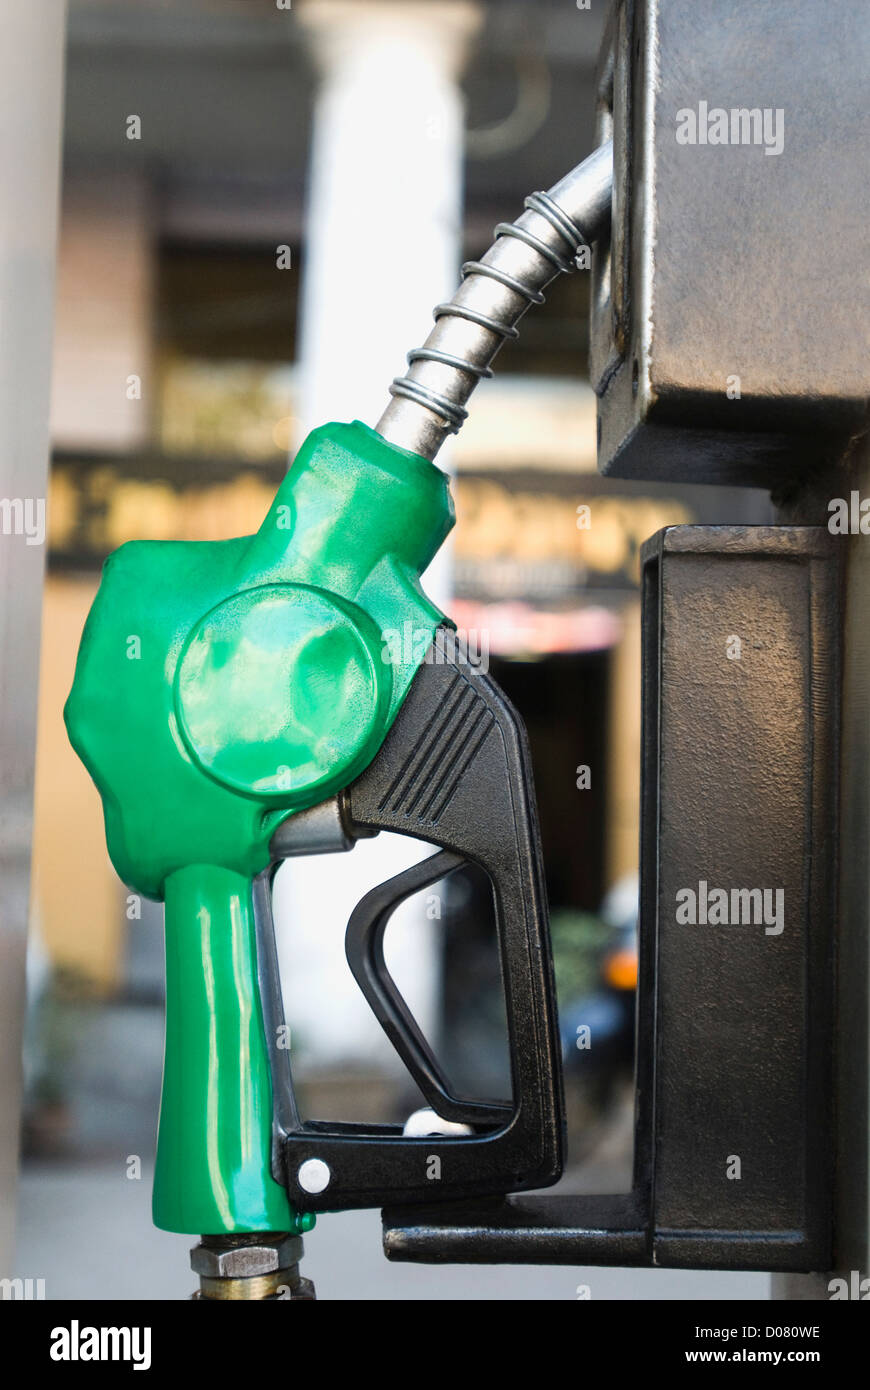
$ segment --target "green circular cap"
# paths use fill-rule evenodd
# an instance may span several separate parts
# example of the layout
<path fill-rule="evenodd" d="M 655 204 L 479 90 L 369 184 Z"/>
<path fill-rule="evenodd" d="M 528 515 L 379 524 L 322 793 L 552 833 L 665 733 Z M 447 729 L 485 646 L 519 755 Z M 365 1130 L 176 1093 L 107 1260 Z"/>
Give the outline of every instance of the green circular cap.
<path fill-rule="evenodd" d="M 331 783 L 358 758 L 376 729 L 390 695 L 390 667 L 381 658 L 377 628 L 358 606 L 312 586 L 278 583 L 241 591 L 212 609 L 190 630 L 175 679 L 175 709 L 184 742 L 200 767 L 220 783 L 246 795 L 284 799 L 309 794 L 328 779 Z"/>

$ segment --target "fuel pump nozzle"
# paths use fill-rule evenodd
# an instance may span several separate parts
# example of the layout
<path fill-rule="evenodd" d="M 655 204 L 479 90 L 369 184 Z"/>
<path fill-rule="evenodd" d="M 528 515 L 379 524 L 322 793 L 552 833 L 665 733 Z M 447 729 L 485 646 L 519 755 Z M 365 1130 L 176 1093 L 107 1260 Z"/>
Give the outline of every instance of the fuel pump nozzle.
<path fill-rule="evenodd" d="M 85 629 L 65 716 L 70 738 L 102 795 L 110 857 L 121 879 L 141 894 L 166 902 L 166 1047 L 153 1202 L 154 1221 L 165 1230 L 204 1234 L 193 1256 L 205 1297 L 311 1297 L 298 1275 L 299 1238 L 316 1211 L 432 1197 L 421 1164 L 433 1143 L 392 1128 L 302 1123 L 293 1098 L 288 1055 L 277 1046 L 281 996 L 270 960 L 270 877 L 293 824 L 342 793 L 347 842 L 386 827 L 436 844 L 434 857 L 366 896 L 348 924 L 348 959 L 362 990 L 433 1110 L 462 1131 L 444 1137 L 443 1195 L 497 1194 L 556 1181 L 561 1167 L 561 1088 L 543 880 L 530 771 L 522 726 L 497 687 L 451 645 L 449 624 L 424 595 L 419 580 L 454 522 L 447 478 L 431 462 L 446 435 L 460 428 L 470 393 L 531 303 L 598 237 L 609 216 L 611 150 L 604 146 L 548 192 L 532 194 L 518 222 L 498 226 L 495 244 L 481 261 L 467 264 L 458 294 L 435 310 L 436 327 L 391 388 L 392 400 L 374 432 L 359 422 L 316 429 L 303 445 L 257 535 L 217 543 L 133 542 L 111 555 Z M 388 916 L 399 901 L 471 859 L 489 874 L 493 890 L 508 1000 L 514 1095 L 510 1101 L 476 1101 L 455 1094 L 388 975 L 381 946 Z M 417 637 L 410 652 L 390 645 L 389 634 L 410 623 Z"/>

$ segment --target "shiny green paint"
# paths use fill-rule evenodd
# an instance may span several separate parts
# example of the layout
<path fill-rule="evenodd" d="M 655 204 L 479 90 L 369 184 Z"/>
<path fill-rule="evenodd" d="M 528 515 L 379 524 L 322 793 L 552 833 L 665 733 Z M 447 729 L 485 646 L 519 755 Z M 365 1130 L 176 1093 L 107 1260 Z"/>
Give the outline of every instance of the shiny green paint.
<path fill-rule="evenodd" d="M 166 931 L 167 1023 L 164 1073 L 153 1202 L 154 1224 L 166 1230 L 190 1233 L 293 1229 L 294 1219 L 285 1194 L 270 1174 L 270 1126 L 260 1121 L 271 1114 L 271 1091 L 257 983 L 253 909 L 250 880 L 229 869 L 195 864 L 170 875 L 165 884 Z"/>
<path fill-rule="evenodd" d="M 363 759 L 373 738 L 378 742 L 388 716 L 392 692 L 391 669 L 381 662 L 381 632 L 361 609 L 317 588 L 286 584 L 260 586 L 235 594 L 205 616 L 191 633 L 176 671 L 174 704 L 179 730 L 192 757 L 203 772 L 240 794 L 279 798 L 297 786 L 318 800 Z"/>
<path fill-rule="evenodd" d="M 65 716 L 71 741 L 92 775 L 103 801 L 109 854 L 121 879 L 139 892 L 166 901 L 167 975 L 167 1044 L 155 1187 L 155 1221 L 167 1229 L 209 1233 L 292 1228 L 293 1215 L 268 1172 L 271 1096 L 251 937 L 251 879 L 268 864 L 270 836 L 287 815 L 320 801 L 351 781 L 374 758 L 410 686 L 431 634 L 443 617 L 421 592 L 420 577 L 453 523 L 447 478 L 430 462 L 391 445 L 357 421 L 318 429 L 306 440 L 257 535 L 217 543 L 133 542 L 110 556 L 84 634 Z"/>
<path fill-rule="evenodd" d="M 414 632 L 430 633 L 442 618 L 420 589 L 419 576 L 442 542 L 453 521 L 446 476 L 425 459 L 393 447 L 359 422 L 317 429 L 303 445 L 257 535 L 220 542 L 131 542 L 111 555 L 84 631 L 74 682 L 65 710 L 68 734 L 103 797 L 109 853 L 121 880 L 148 896 L 160 898 L 167 875 L 193 863 L 222 865 L 252 878 L 266 865 L 271 834 L 287 813 L 316 803 L 353 779 L 376 754 L 420 663 L 420 644 L 394 643 L 396 660 L 383 660 L 382 633 L 411 624 Z"/>

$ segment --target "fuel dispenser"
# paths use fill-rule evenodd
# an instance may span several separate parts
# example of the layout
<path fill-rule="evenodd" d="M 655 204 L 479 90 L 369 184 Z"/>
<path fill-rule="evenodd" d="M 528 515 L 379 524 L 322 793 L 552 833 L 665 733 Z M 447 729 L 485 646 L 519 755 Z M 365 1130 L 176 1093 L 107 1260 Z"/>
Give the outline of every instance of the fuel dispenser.
<path fill-rule="evenodd" d="M 712 0 L 623 0 L 615 5 L 600 64 L 600 147 L 549 191 L 531 193 L 518 220 L 498 224 L 490 251 L 464 266 L 462 284 L 400 376 L 378 425 L 326 424 L 307 439 L 257 535 L 220 543 L 133 542 L 110 558 L 84 634 L 66 717 L 69 735 L 103 796 L 109 852 L 123 881 L 166 904 L 167 1034 L 153 1211 L 158 1226 L 203 1237 L 191 1256 L 204 1298 L 312 1298 L 299 1269 L 303 1236 L 321 1211 L 382 1206 L 386 1255 L 397 1260 L 607 1264 L 811 1271 L 866 1258 L 866 906 L 861 869 L 867 825 L 866 642 L 857 616 L 867 576 L 861 541 L 832 529 L 830 499 L 849 498 L 866 474 L 866 194 L 854 188 L 870 133 L 862 93 L 870 26 L 855 3 L 832 0 L 822 22 L 810 3 L 716 6 Z M 462 652 L 419 580 L 453 522 L 447 479 L 433 462 L 445 437 L 461 428 L 473 389 L 553 280 L 592 268 L 592 376 L 599 403 L 599 468 L 611 475 L 766 486 L 778 507 L 770 527 L 679 526 L 650 538 L 643 555 L 643 740 L 635 1164 L 630 1194 L 537 1195 L 561 1176 L 563 1115 L 555 1000 L 531 768 L 521 721 L 495 683 Z M 428 841 L 435 854 L 364 897 L 347 924 L 346 957 L 360 988 L 434 1115 L 429 1129 L 301 1120 L 287 1052 L 277 1044 L 283 1020 L 269 893 L 276 864 L 293 855 L 344 851 L 383 828 Z M 470 861 L 491 882 L 509 1020 L 511 1098 L 460 1095 L 426 1042 L 385 964 L 383 934 L 397 904 Z M 385 660 L 386 634 L 409 621 L 424 640 Z M 436 1202 L 425 1169 L 433 1153 L 441 1163 Z"/>

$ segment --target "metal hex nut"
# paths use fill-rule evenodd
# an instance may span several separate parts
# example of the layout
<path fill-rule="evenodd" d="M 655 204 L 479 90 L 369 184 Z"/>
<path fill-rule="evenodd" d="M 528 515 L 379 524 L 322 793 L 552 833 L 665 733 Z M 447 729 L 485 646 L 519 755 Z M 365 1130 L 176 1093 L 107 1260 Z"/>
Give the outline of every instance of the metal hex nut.
<path fill-rule="evenodd" d="M 218 1248 L 200 1244 L 191 1251 L 191 1268 L 197 1274 L 210 1278 L 243 1278 L 261 1276 L 292 1267 L 298 1264 L 303 1254 L 303 1242 L 299 1236 L 286 1235 L 273 1240 L 264 1238 L 256 1243 Z"/>

